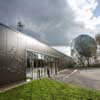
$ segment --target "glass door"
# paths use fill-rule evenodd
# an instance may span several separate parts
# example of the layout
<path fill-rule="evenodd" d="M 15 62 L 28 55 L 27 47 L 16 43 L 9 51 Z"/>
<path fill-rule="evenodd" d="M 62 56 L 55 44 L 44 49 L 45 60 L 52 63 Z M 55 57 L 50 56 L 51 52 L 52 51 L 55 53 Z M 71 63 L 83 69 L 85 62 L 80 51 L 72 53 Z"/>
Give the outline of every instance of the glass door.
<path fill-rule="evenodd" d="M 26 76 L 27 80 L 33 79 L 33 75 L 35 74 L 33 74 L 34 66 L 34 59 L 33 52 L 29 51 L 27 51 L 27 61 L 26 72 Z"/>

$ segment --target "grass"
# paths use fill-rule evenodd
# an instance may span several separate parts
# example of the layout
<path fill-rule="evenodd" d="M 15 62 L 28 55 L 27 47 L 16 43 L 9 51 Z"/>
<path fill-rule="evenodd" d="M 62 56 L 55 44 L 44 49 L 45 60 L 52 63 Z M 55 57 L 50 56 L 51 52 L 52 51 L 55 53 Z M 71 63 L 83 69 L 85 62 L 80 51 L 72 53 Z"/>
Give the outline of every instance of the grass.
<path fill-rule="evenodd" d="M 35 80 L 27 84 L 20 86 L 16 88 L 14 88 L 3 93 L 0 93 L 0 100 L 100 100 L 100 91 L 93 90 L 77 87 L 79 86 L 74 86 L 72 85 L 59 82 L 52 80 L 46 79 L 42 79 L 40 80 Z"/>

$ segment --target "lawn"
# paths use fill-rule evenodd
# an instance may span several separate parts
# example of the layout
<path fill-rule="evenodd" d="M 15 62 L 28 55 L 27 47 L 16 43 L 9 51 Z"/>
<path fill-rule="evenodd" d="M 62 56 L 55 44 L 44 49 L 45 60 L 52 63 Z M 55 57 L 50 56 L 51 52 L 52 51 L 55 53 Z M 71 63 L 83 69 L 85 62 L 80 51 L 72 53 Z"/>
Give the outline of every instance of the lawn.
<path fill-rule="evenodd" d="M 18 87 L 10 90 L 3 93 L 0 93 L 0 100 L 100 100 L 100 91 L 93 90 L 89 89 L 82 88 L 77 86 L 75 86 L 68 84 L 63 83 L 52 80 L 46 79 L 41 79 L 39 80 L 35 80 L 29 83 Z"/>

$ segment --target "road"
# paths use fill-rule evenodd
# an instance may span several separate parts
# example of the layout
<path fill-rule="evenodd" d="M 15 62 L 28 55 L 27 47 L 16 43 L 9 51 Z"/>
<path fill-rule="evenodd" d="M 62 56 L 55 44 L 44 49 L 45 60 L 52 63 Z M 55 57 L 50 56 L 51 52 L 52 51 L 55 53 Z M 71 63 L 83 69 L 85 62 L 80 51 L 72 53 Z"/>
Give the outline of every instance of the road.
<path fill-rule="evenodd" d="M 63 81 L 64 82 L 73 84 L 78 85 L 84 87 L 92 88 L 95 89 L 100 90 L 100 68 L 94 68 L 92 69 L 85 69 L 77 70 L 79 69 L 71 70 L 67 69 L 61 72 L 56 76 L 55 77 L 56 80 Z"/>

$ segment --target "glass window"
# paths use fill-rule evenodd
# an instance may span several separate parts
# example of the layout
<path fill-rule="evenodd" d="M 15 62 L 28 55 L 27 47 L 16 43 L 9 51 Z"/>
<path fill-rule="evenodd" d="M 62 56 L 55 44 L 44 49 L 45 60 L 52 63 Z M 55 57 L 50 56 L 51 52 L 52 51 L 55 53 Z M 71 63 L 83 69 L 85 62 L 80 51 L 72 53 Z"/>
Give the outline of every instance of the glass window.
<path fill-rule="evenodd" d="M 38 59 L 42 59 L 42 55 L 40 54 L 38 54 Z"/>

